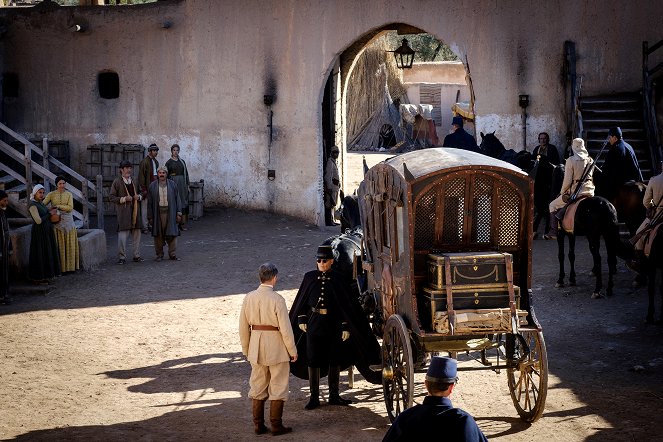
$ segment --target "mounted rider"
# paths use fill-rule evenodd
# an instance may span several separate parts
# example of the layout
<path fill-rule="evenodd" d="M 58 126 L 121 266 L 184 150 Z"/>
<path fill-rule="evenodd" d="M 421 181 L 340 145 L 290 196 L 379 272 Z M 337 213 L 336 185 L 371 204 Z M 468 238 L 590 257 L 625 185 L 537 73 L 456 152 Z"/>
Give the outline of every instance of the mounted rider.
<path fill-rule="evenodd" d="M 660 224 L 663 223 L 663 170 L 659 174 L 651 178 L 647 186 L 643 200 L 643 204 L 647 210 L 646 217 L 638 229 L 635 236 L 630 240 L 634 243 L 635 253 L 635 262 L 628 263 L 635 268 L 639 267 L 638 262 L 648 255 L 648 249 L 651 244 Z M 663 169 L 663 163 L 659 166 Z"/>
<path fill-rule="evenodd" d="M 604 197 L 614 204 L 614 200 L 618 190 L 625 183 L 629 181 L 635 181 L 642 182 L 643 178 L 636 155 L 632 147 L 622 139 L 622 130 L 618 127 L 613 127 L 609 129 L 608 141 L 610 146 L 606 156 L 604 163 L 601 167 L 601 173 L 597 177 L 597 194 Z"/>
<path fill-rule="evenodd" d="M 549 238 L 556 238 L 558 230 L 558 211 L 568 206 L 569 200 L 573 195 L 575 201 L 581 198 L 594 196 L 595 187 L 593 181 L 593 166 L 594 161 L 589 155 L 582 138 L 575 138 L 572 142 L 572 147 L 573 155 L 566 160 L 564 177 L 560 195 L 549 204 L 550 218 L 550 233 Z"/>

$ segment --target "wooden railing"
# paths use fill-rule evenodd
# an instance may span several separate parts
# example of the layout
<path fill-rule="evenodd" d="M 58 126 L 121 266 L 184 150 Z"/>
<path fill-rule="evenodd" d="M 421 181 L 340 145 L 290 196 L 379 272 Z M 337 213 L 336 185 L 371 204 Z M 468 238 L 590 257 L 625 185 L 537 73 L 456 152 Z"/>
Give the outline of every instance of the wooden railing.
<path fill-rule="evenodd" d="M 655 175 L 659 164 L 663 159 L 663 155 L 660 136 L 657 125 L 653 81 L 654 74 L 663 68 L 663 62 L 658 63 L 655 67 L 649 69 L 649 55 L 663 47 L 663 39 L 650 47 L 647 41 L 643 41 L 643 108 L 645 127 L 650 148 L 653 170 Z"/>
<path fill-rule="evenodd" d="M 75 220 L 81 221 L 84 228 L 89 228 L 89 215 L 91 211 L 97 214 L 97 227 L 103 229 L 103 209 L 102 176 L 98 175 L 96 179 L 96 184 L 92 182 L 49 154 L 48 149 L 48 139 L 43 140 L 43 149 L 36 146 L 26 138 L 11 129 L 0 122 L 0 132 L 8 136 L 23 146 L 23 152 L 5 141 L 0 140 L 0 150 L 16 161 L 24 165 L 24 174 L 22 175 L 6 164 L 0 163 L 0 168 L 15 179 L 25 185 L 27 194 L 30 195 L 33 185 L 33 174 L 41 178 L 47 191 L 50 187 L 50 183 L 55 183 L 56 174 L 50 171 L 51 166 L 55 166 L 71 178 L 81 183 L 79 188 L 74 186 L 71 179 L 67 180 L 66 189 L 71 192 L 75 201 L 80 203 L 82 211 L 73 210 L 72 214 Z M 96 194 L 96 205 L 91 203 L 87 197 L 91 194 Z M 33 160 L 33 153 L 42 158 L 40 162 Z M 29 203 L 29 198 L 26 198 L 26 207 Z"/>

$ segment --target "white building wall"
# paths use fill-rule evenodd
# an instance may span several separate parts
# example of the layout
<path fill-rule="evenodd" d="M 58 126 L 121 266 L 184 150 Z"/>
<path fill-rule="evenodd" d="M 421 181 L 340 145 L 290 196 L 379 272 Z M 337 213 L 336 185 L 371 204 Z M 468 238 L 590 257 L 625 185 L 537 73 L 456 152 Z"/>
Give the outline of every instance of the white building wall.
<path fill-rule="evenodd" d="M 166 161 L 170 144 L 179 143 L 193 180 L 205 179 L 206 202 L 283 213 L 322 223 L 321 106 L 325 82 L 338 56 L 360 37 L 393 22 L 402 22 L 425 30 L 448 43 L 463 61 L 469 61 L 475 93 L 478 131 L 496 131 L 506 146 L 519 146 L 521 135 L 518 93 L 530 94 L 528 139 L 534 140 L 538 131 L 547 130 L 558 145 L 565 131 L 564 98 L 561 77 L 564 40 L 577 42 L 578 73 L 582 75 L 584 95 L 639 89 L 641 41 L 659 41 L 663 3 L 646 0 L 631 1 L 627 7 L 617 0 L 572 0 L 479 2 L 467 0 L 375 0 L 360 2 L 349 0 L 288 0 L 273 2 L 262 0 L 173 0 L 138 6 L 1 10 L 8 31 L 0 41 L 2 71 L 18 73 L 21 87 L 19 98 L 3 104 L 4 119 L 12 128 L 32 136 L 70 140 L 74 161 L 84 166 L 86 146 L 96 143 L 158 143 L 161 147 L 159 161 Z M 97 98 L 96 73 L 108 68 L 120 75 L 120 98 L 111 101 Z M 274 141 L 268 150 L 268 111 L 262 95 L 274 91 Z M 73 33 L 68 28 L 78 19 L 89 24 L 87 33 Z M 267 168 L 276 169 L 276 180 L 267 180 Z M 174 23 L 168 30 L 160 27 L 164 19 Z"/>

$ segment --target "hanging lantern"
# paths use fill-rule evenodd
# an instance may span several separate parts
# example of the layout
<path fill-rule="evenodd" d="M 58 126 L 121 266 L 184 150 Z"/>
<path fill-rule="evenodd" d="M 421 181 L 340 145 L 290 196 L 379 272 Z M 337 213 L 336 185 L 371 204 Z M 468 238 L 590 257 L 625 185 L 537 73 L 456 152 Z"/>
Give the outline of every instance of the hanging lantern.
<path fill-rule="evenodd" d="M 407 39 L 403 39 L 400 47 L 393 51 L 388 51 L 394 53 L 394 55 L 397 67 L 401 69 L 407 69 L 412 68 L 415 52 L 408 44 Z"/>

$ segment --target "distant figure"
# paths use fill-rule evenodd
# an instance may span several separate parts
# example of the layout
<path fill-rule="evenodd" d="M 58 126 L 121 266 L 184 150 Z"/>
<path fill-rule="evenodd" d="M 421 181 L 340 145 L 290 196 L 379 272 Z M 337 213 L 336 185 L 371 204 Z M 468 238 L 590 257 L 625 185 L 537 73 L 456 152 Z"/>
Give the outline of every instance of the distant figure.
<path fill-rule="evenodd" d="M 463 149 L 478 152 L 480 151 L 477 145 L 476 140 L 473 136 L 464 130 L 463 125 L 463 118 L 459 116 L 455 116 L 452 120 L 452 133 L 446 136 L 443 143 L 443 147 L 449 147 Z"/>
<path fill-rule="evenodd" d="M 159 166 L 159 162 L 156 159 L 159 149 L 156 144 L 152 143 L 148 148 L 148 154 L 141 162 L 139 166 L 139 178 L 140 192 L 142 196 L 141 204 L 142 222 L 142 233 L 146 234 L 149 232 L 147 216 L 148 212 L 147 207 L 147 193 L 150 184 L 157 179 L 157 170 Z"/>
<path fill-rule="evenodd" d="M 538 135 L 538 144 L 533 150 L 532 156 L 538 161 L 538 169 L 534 185 L 534 202 L 536 210 L 536 214 L 533 225 L 534 237 L 536 239 L 540 222 L 544 219 L 544 235 L 548 235 L 550 226 L 549 218 L 548 206 L 550 202 L 554 197 L 552 194 L 552 177 L 554 169 L 560 164 L 559 153 L 555 145 L 549 144 L 549 136 L 547 132 L 543 132 Z"/>
<path fill-rule="evenodd" d="M 60 221 L 54 227 L 59 252 L 61 268 L 61 272 L 74 272 L 79 269 L 79 248 L 77 232 L 72 214 L 73 208 L 73 196 L 71 192 L 65 190 L 66 181 L 61 175 L 55 178 L 56 189 L 48 194 L 44 200 L 45 205 L 51 204 L 51 206 L 57 209 L 60 215 Z"/>
<path fill-rule="evenodd" d="M 164 241 L 168 246 L 168 252 L 170 260 L 180 261 L 176 254 L 177 242 L 177 237 L 181 234 L 178 225 L 181 221 L 182 213 L 182 205 L 177 186 L 174 181 L 168 178 L 168 169 L 164 166 L 160 166 L 157 171 L 158 175 L 158 179 L 150 184 L 148 191 L 148 222 L 151 227 L 151 233 L 154 238 L 154 244 L 156 255 L 156 261 L 162 261 L 164 254 Z"/>
<path fill-rule="evenodd" d="M 459 408 L 454 408 L 449 398 L 453 391 L 457 380 L 457 364 L 455 360 L 450 358 L 435 356 L 431 360 L 425 379 L 425 385 L 429 395 L 424 398 L 423 403 L 407 409 L 400 413 L 383 439 L 383 442 L 410 441 L 422 441 L 431 440 L 431 436 L 436 435 L 438 440 L 455 441 L 476 441 L 480 442 L 488 440 L 482 432 L 471 415 Z"/>
<path fill-rule="evenodd" d="M 165 164 L 168 171 L 168 177 L 176 183 L 182 204 L 182 216 L 179 225 L 180 230 L 186 231 L 187 229 L 186 225 L 188 220 L 189 192 L 189 178 L 187 166 L 183 159 L 179 156 L 180 150 L 180 146 L 174 143 L 171 147 L 171 157 Z"/>
<path fill-rule="evenodd" d="M 324 195 L 325 217 L 325 224 L 328 226 L 336 226 L 340 223 L 335 222 L 333 216 L 334 210 L 338 203 L 338 199 L 340 187 L 340 177 L 338 167 L 336 161 L 339 156 L 339 150 L 338 146 L 333 146 L 326 164 L 324 172 Z"/>
<path fill-rule="evenodd" d="M 649 233 L 652 233 L 657 226 L 663 223 L 663 216 L 661 212 L 663 212 L 663 171 L 650 179 L 647 186 L 643 200 L 643 203 L 646 209 L 646 217 L 640 226 L 637 230 L 636 235 L 639 238 L 634 246 L 635 250 L 635 261 L 643 261 L 645 256 L 645 248 L 647 243 L 653 241 L 653 235 L 650 237 Z M 639 263 L 635 264 L 637 268 Z"/>
<path fill-rule="evenodd" d="M 274 289 L 278 279 L 278 270 L 274 264 L 266 263 L 259 267 L 260 286 L 245 296 L 239 316 L 239 334 L 243 353 L 251 364 L 250 389 L 248 395 L 252 400 L 254 431 L 257 435 L 269 431 L 264 423 L 264 406 L 267 399 L 271 401 L 270 413 L 271 431 L 274 436 L 291 432 L 292 428 L 283 426 L 282 419 L 284 404 L 288 397 L 290 361 L 295 362 L 298 356 L 293 332 L 284 298 Z"/>
<path fill-rule="evenodd" d="M 144 261 L 140 254 L 141 228 L 141 202 L 143 198 L 132 178 L 132 164 L 127 160 L 123 160 L 120 164 L 120 170 L 121 176 L 117 178 L 113 181 L 109 195 L 109 201 L 116 205 L 116 211 L 118 226 L 118 264 L 122 265 L 126 263 L 126 250 L 128 237 L 132 236 L 133 258 L 133 262 L 140 262 Z"/>
<path fill-rule="evenodd" d="M 643 178 L 637 158 L 632 147 L 622 139 L 622 130 L 618 127 L 611 127 L 609 131 L 608 141 L 610 146 L 602 166 L 600 167 L 602 172 L 597 177 L 597 194 L 604 197 L 613 203 L 618 190 L 623 184 L 629 181 L 635 181 L 642 182 Z"/>
<path fill-rule="evenodd" d="M 12 244 L 10 236 L 8 221 L 6 215 L 6 209 L 9 203 L 7 194 L 4 190 L 0 190 L 0 304 L 11 304 L 11 298 L 9 294 L 9 258 L 12 253 Z"/>
<path fill-rule="evenodd" d="M 45 196 L 45 192 L 44 188 L 40 183 L 34 186 L 30 199 L 29 212 L 33 222 L 31 231 L 31 235 L 29 259 L 28 278 L 36 283 L 48 284 L 48 280 L 61 275 L 60 263 L 57 244 L 50 216 L 56 213 L 57 209 L 53 208 L 49 210 L 43 203 Z"/>

